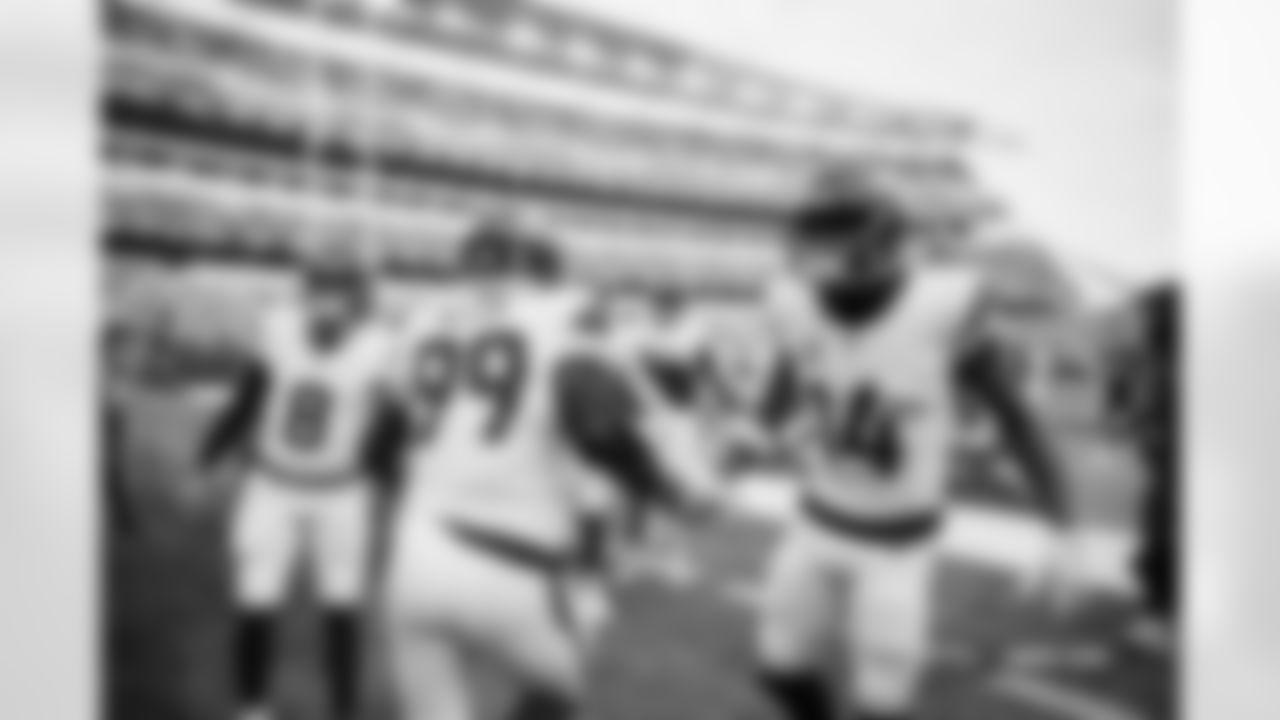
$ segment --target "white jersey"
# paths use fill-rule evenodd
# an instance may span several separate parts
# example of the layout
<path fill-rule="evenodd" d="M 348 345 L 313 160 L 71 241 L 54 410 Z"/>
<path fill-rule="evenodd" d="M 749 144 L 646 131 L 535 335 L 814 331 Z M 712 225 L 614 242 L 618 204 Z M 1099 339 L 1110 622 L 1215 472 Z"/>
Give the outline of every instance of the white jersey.
<path fill-rule="evenodd" d="M 266 468 L 297 481 L 325 484 L 357 477 L 362 452 L 370 428 L 387 359 L 387 334 L 376 323 L 363 324 L 334 348 L 320 348 L 312 340 L 304 311 L 298 306 L 283 306 L 267 311 L 260 329 L 258 354 L 270 378 L 255 442 L 259 457 Z"/>
<path fill-rule="evenodd" d="M 727 398 L 732 392 L 713 355 L 717 326 L 714 318 L 700 309 L 686 310 L 674 318 L 634 324 L 620 328 L 611 337 L 609 348 L 615 358 L 633 372 L 635 385 L 640 389 L 650 417 L 655 418 L 650 431 L 662 435 L 662 450 L 670 462 L 685 468 L 695 486 L 705 481 L 699 477 L 708 474 L 719 461 L 719 437 L 725 423 L 725 415 L 722 411 L 731 401 Z M 688 396 L 671 395 L 654 376 L 654 366 L 674 365 L 689 380 Z"/>
<path fill-rule="evenodd" d="M 424 517 L 439 517 L 516 535 L 523 539 L 557 547 L 572 542 L 577 513 L 581 500 L 581 477 L 556 422 L 555 371 L 560 361 L 590 345 L 581 320 L 585 303 L 582 295 L 567 291 L 523 289 L 486 297 L 465 290 L 451 298 L 443 298 L 405 321 L 397 341 L 397 385 L 414 417 L 415 437 L 408 489 L 402 509 L 410 523 Z"/>
<path fill-rule="evenodd" d="M 671 319 L 647 319 L 622 325 L 611 332 L 610 348 L 619 358 L 627 358 L 640 365 L 647 363 L 672 363 L 693 371 L 697 380 L 696 403 L 700 406 L 718 406 L 733 402 L 734 389 L 730 384 L 737 349 L 730 334 L 722 332 L 723 321 L 700 308 L 686 311 Z"/>
<path fill-rule="evenodd" d="M 717 312 L 704 314 L 698 334 L 704 360 L 709 366 L 707 374 L 715 384 L 711 387 L 713 409 L 720 415 L 749 414 L 759 407 L 766 392 L 770 374 L 772 357 L 768 343 L 751 321 L 751 314 L 742 308 L 724 308 Z"/>
<path fill-rule="evenodd" d="M 806 496 L 810 501 L 833 511 L 862 516 L 909 514 L 941 508 L 948 494 L 948 470 L 957 422 L 954 404 L 955 360 L 962 332 L 975 307 L 981 285 L 976 274 L 951 269 L 918 271 L 897 303 L 883 317 L 857 328 L 844 328 L 821 311 L 811 290 L 794 280 L 773 288 L 766 305 L 772 336 L 797 372 L 803 399 L 798 439 Z"/>

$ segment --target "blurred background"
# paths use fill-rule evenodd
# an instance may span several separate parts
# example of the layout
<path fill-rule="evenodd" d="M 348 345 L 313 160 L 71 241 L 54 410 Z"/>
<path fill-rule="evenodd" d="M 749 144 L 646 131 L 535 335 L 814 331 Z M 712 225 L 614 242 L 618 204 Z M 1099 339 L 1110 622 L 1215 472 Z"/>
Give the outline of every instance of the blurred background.
<path fill-rule="evenodd" d="M 420 296 L 444 281 L 443 262 L 468 224 L 487 214 L 517 215 L 550 229 L 568 249 L 573 276 L 611 292 L 675 288 L 732 314 L 778 266 L 782 220 L 816 178 L 865 173 L 892 188 L 917 216 L 921 250 L 937 261 L 986 263 L 998 278 L 1015 368 L 1029 393 L 1071 433 L 1102 431 L 1115 397 L 1114 379 L 1140 326 L 1140 296 L 1172 253 L 1170 238 L 1138 238 L 1122 247 L 1111 238 L 1058 237 L 1072 223 L 1034 222 L 1045 180 L 1009 185 L 1010 176 L 1035 177 L 1036 141 L 967 110 L 880 101 L 764 64 L 784 44 L 802 61 L 821 6 L 832 21 L 850 20 L 860 3 L 818 3 L 779 16 L 775 33 L 750 33 L 764 14 L 761 3 L 745 3 L 741 21 L 689 5 L 684 14 L 655 2 L 646 23 L 714 35 L 691 21 L 716 19 L 723 39 L 742 24 L 743 60 L 646 27 L 618 2 L 579 8 L 520 0 L 109 0 L 103 5 L 102 144 L 107 335 L 135 338 L 160 365 L 190 347 L 186 362 L 211 361 L 234 348 L 261 304 L 288 293 L 288 265 L 318 246 L 351 242 L 398 280 L 390 298 Z M 1094 206 L 1093 227 L 1160 229 L 1158 201 L 1135 207 Z M 914 61 L 897 63 L 907 93 L 940 43 L 929 43 L 934 23 L 923 23 Z M 974 2 L 964 28 L 983 26 L 994 44 L 1017 33 L 986 17 L 999 8 Z M 1041 166 L 1065 133 L 1042 123 Z M 1129 113 L 1113 124 L 1133 136 L 1141 121 Z M 1114 174 L 1133 176 L 1161 168 L 1131 169 L 1118 157 Z M 828 52 L 831 77 L 851 59 Z M 869 30 L 846 22 L 849 40 L 865 39 Z M 1044 67 L 1042 85 L 1054 85 L 1055 69 Z"/>
<path fill-rule="evenodd" d="M 168 393 L 221 378 L 236 362 L 259 312 L 292 292 L 290 267 L 319 248 L 348 243 L 386 272 L 386 313 L 448 286 L 447 260 L 466 229 L 483 216 L 517 217 L 546 230 L 564 246 L 574 280 L 626 298 L 673 290 L 732 320 L 781 266 L 783 221 L 813 184 L 866 176 L 891 190 L 912 213 L 924 262 L 981 264 L 995 280 L 1008 369 L 1054 431 L 1080 510 L 1127 549 L 1133 546 L 1144 476 L 1140 435 L 1153 402 L 1150 296 L 1173 279 L 1171 13 L 1161 0 L 894 0 L 107 0 L 103 0 L 100 111 L 104 408 L 127 414 L 129 428 L 106 446 L 129 492 L 186 482 L 189 450 L 217 393 Z M 147 702 L 178 702 L 154 717 L 182 717 L 208 689 L 156 699 L 155 674 L 169 662 L 154 640 L 153 609 L 176 624 L 213 623 L 196 590 L 175 591 L 172 600 L 136 594 L 162 566 L 182 577 L 207 539 L 135 548 L 112 577 L 123 616 L 116 627 L 121 675 L 112 703 L 133 720 Z M 1025 509 L 1026 501 L 980 417 L 967 418 L 967 432 L 957 454 L 962 501 L 973 506 Z M 743 396 L 758 393 L 764 381 L 751 336 L 725 337 L 726 363 Z M 969 624 L 990 610 L 990 596 L 961 593 L 951 613 Z M 181 645 L 211 661 L 212 629 Z M 1024 717 L 978 705 L 974 717 Z"/>

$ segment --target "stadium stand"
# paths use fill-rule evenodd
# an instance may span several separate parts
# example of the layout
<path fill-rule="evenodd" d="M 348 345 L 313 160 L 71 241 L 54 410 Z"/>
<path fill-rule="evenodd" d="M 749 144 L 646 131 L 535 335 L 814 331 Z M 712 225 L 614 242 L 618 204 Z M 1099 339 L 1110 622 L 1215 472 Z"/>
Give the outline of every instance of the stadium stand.
<path fill-rule="evenodd" d="M 374 16 L 347 3 L 298 3 L 291 0 L 239 0 L 235 2 L 112 0 L 106 4 L 107 68 L 101 107 L 105 123 L 107 244 L 112 256 L 183 267 L 208 258 L 227 270 L 200 272 L 226 281 L 204 280 L 208 293 L 233 299 L 246 296 L 236 276 L 279 272 L 314 243 L 357 241 L 370 245 L 384 265 L 400 276 L 439 277 L 442 260 L 463 229 L 479 215 L 514 210 L 539 218 L 569 245 L 573 273 L 608 286 L 674 285 L 707 296 L 740 296 L 776 265 L 778 233 L 788 210 L 817 177 L 867 176 L 901 194 L 931 239 L 963 244 L 1000 210 L 967 170 L 973 123 L 945 113 L 910 112 L 829 95 L 675 45 L 534 4 L 484 9 L 467 2 L 454 10 L 476 14 L 474 32 L 458 34 L 437 2 Z M 481 82 L 484 68 L 455 78 L 417 56 L 453 55 L 510 72 L 523 67 L 533 46 L 510 40 L 513 22 L 559 37 L 552 61 L 532 64 L 527 73 L 554 78 L 555 86 Z M 663 81 L 631 87 L 625 59 L 602 57 L 588 64 L 571 49 L 582 41 L 627 57 L 645 56 L 666 68 Z M 773 89 L 774 102 L 739 103 L 733 88 L 745 83 Z M 360 54 L 336 48 L 355 40 L 396 46 L 399 54 Z M 690 88 L 689 74 L 719 77 L 719 83 Z M 821 112 L 795 113 L 796 97 L 804 98 Z M 303 27 L 326 34 L 324 44 L 308 43 Z M 621 92 L 634 113 L 614 113 Z"/>

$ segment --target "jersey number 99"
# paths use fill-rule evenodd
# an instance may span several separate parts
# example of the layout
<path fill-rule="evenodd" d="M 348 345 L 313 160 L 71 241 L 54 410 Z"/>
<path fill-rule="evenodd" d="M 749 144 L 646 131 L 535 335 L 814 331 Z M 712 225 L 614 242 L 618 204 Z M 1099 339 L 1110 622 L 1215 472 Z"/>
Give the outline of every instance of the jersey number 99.
<path fill-rule="evenodd" d="M 505 436 L 517 411 L 526 380 L 528 361 L 527 347 L 522 336 L 510 331 L 499 330 L 467 340 L 448 338 L 431 338 L 420 346 L 415 356 L 412 384 L 419 411 L 419 437 L 425 439 L 437 431 L 451 400 L 459 393 L 465 393 L 487 402 L 490 410 L 482 431 L 487 442 L 498 442 Z"/>

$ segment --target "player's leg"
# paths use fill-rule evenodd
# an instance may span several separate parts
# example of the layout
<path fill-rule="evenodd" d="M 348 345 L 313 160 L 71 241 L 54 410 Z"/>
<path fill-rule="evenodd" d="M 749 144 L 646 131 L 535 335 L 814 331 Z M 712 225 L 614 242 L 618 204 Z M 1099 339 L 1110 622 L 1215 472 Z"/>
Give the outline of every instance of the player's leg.
<path fill-rule="evenodd" d="M 466 591 L 472 583 L 473 558 L 464 556 L 428 519 L 396 527 L 389 537 L 389 553 L 378 593 L 382 631 L 388 651 L 391 683 L 398 717 L 408 720 L 472 720 L 476 715 L 468 685 L 468 666 L 456 642 L 464 635 L 468 607 L 483 602 Z"/>
<path fill-rule="evenodd" d="M 856 577 L 846 627 L 846 647 L 852 651 L 847 666 L 853 675 L 846 687 L 852 692 L 851 704 L 857 711 L 851 716 L 863 720 L 905 720 L 916 717 L 919 698 L 930 662 L 937 555 L 935 547 L 930 543 L 910 548 L 866 547 L 854 557 Z"/>
<path fill-rule="evenodd" d="M 546 568 L 520 562 L 465 541 L 449 527 L 434 527 L 432 521 L 399 528 L 383 594 L 392 639 L 398 697 L 410 720 L 445 718 L 472 712 L 468 698 L 462 696 L 465 666 L 454 656 L 452 677 L 437 668 L 442 650 L 418 649 L 422 644 L 456 642 L 506 668 L 524 692 L 514 708 L 514 716 L 523 720 L 557 720 L 574 716 L 581 695 L 584 634 L 605 619 L 597 604 L 591 613 L 583 613 L 586 587 L 552 583 Z"/>
<path fill-rule="evenodd" d="M 412 624 L 403 614 L 389 613 L 388 642 L 392 680 L 399 717 L 405 720 L 475 720 L 476 710 L 471 699 L 466 659 L 459 647 L 440 626 Z"/>
<path fill-rule="evenodd" d="M 387 610 L 387 634 L 391 676 L 398 717 L 404 720 L 474 720 L 477 715 L 471 696 L 466 658 L 460 647 L 442 626 L 413 622 L 413 614 Z"/>
<path fill-rule="evenodd" d="M 369 581 L 373 539 L 372 492 L 366 484 L 355 484 L 316 498 L 313 532 L 315 541 L 317 578 L 323 616 L 326 666 L 333 712 L 338 720 L 350 720 L 358 710 L 363 644 L 362 620 Z"/>
<path fill-rule="evenodd" d="M 610 618 L 611 609 L 601 568 L 589 567 L 580 553 L 547 551 L 529 546 L 513 538 L 497 536 L 474 527 L 454 528 L 456 541 L 474 558 L 468 577 L 471 587 L 468 591 L 473 600 L 467 620 L 467 631 L 476 648 L 505 668 L 522 692 L 510 716 L 516 720 L 566 720 L 577 716 L 585 691 L 585 671 L 601 631 Z"/>
<path fill-rule="evenodd" d="M 833 627 L 839 588 L 836 576 L 829 571 L 826 545 L 812 528 L 796 526 L 790 529 L 771 559 L 766 575 L 757 622 L 756 651 L 759 677 L 766 691 L 791 720 L 821 720 L 830 717 L 831 712 L 828 686 L 823 676 L 822 657 L 825 641 Z"/>
<path fill-rule="evenodd" d="M 610 614 L 608 599 L 602 584 L 595 577 L 543 572 L 528 572 L 522 580 L 520 590 L 512 589 L 514 599 L 518 592 L 524 596 L 497 627 L 501 633 L 493 636 L 499 659 L 511 669 L 524 689 L 514 708 L 509 720 L 566 720 L 577 717 L 585 691 L 585 672 L 600 633 Z"/>
<path fill-rule="evenodd" d="M 255 719 L 267 716 L 270 670 L 274 659 L 275 629 L 280 609 L 284 604 L 292 572 L 301 550 L 302 528 L 296 505 L 288 492 L 276 486 L 273 480 L 259 476 L 249 478 L 234 510 L 232 532 L 234 612 L 233 657 L 237 707 L 241 717 Z"/>

